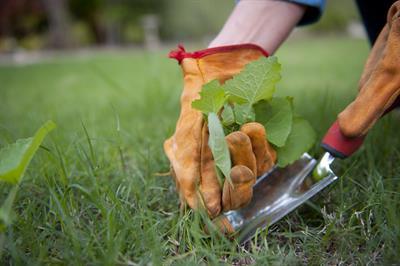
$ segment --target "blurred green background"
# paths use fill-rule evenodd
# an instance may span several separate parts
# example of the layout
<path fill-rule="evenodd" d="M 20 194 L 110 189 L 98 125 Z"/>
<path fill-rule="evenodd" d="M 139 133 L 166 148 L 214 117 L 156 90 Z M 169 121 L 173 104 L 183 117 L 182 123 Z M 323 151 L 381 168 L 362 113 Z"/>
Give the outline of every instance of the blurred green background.
<path fill-rule="evenodd" d="M 235 4 L 234 0 L 122 0 L 1 0 L 0 5 L 0 52 L 8 52 L 23 49 L 27 50 L 44 49 L 78 48 L 77 47 L 134 45 L 157 46 L 162 42 L 171 41 L 207 41 L 219 31 Z M 302 28 L 309 33 L 335 33 L 348 34 L 350 25 L 359 19 L 353 1 L 343 0 L 327 1 L 327 8 L 320 22 L 310 27 Z"/>

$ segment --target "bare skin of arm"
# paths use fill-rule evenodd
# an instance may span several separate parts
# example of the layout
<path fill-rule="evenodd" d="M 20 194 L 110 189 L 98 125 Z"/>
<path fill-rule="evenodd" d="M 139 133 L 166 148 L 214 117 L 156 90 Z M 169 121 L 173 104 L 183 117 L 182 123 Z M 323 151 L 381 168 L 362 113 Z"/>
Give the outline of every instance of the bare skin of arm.
<path fill-rule="evenodd" d="M 306 7 L 302 5 L 283 1 L 269 0 L 241 0 L 235 7 L 225 24 L 223 28 L 214 40 L 210 43 L 209 48 L 227 45 L 247 43 L 251 43 L 259 45 L 272 55 L 285 40 L 293 29 L 297 24 L 305 13 Z"/>

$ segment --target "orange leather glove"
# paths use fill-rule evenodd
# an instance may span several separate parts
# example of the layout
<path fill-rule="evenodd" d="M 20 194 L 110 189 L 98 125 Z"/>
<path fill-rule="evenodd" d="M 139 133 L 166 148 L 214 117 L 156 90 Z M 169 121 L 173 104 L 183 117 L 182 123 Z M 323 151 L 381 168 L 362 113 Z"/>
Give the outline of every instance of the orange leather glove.
<path fill-rule="evenodd" d="M 375 123 L 394 103 L 400 94 L 400 1 L 396 1 L 389 10 L 387 17 L 387 23 L 381 32 L 373 48 L 367 61 L 359 83 L 359 93 L 356 99 L 343 111 L 339 114 L 338 119 L 339 126 L 343 134 L 349 137 L 357 137 L 365 134 Z"/>
<path fill-rule="evenodd" d="M 187 54 L 182 46 L 176 51 L 170 52 L 170 57 L 177 59 L 182 67 L 184 79 L 184 86 L 180 101 L 181 105 L 181 110 L 174 135 L 165 141 L 164 150 L 171 163 L 171 174 L 175 180 L 182 204 L 187 203 L 192 209 L 205 208 L 211 218 L 218 216 L 220 212 L 243 207 L 251 200 L 253 186 L 257 177 L 272 167 L 276 160 L 276 154 L 266 140 L 266 133 L 264 127 L 257 123 L 249 123 L 242 126 L 240 130 L 232 133 L 226 137 L 233 165 L 231 171 L 232 187 L 227 181 L 223 184 L 219 184 L 211 151 L 208 145 L 208 128 L 202 113 L 192 107 L 193 100 L 200 98 L 199 93 L 204 84 L 216 79 L 222 83 L 241 71 L 246 64 L 263 56 L 267 56 L 266 52 L 256 45 L 246 44 L 212 48 Z"/>

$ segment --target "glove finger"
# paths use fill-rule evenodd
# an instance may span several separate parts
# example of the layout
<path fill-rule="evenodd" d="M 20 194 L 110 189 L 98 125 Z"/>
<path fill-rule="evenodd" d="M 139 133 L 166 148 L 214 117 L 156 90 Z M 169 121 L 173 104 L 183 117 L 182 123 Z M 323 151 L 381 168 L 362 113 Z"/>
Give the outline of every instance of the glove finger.
<path fill-rule="evenodd" d="M 215 170 L 215 162 L 214 162 L 211 150 L 208 145 L 209 134 L 207 124 L 205 123 L 202 130 L 201 160 L 200 163 L 200 190 L 203 202 L 207 210 L 210 217 L 213 218 L 219 214 L 221 210 L 221 186 L 219 183 L 216 171 Z"/>
<path fill-rule="evenodd" d="M 226 136 L 226 139 L 230 153 L 233 165 L 243 165 L 247 167 L 256 175 L 257 173 L 257 168 L 256 159 L 252 149 L 250 138 L 244 133 L 239 131 L 235 131 Z"/>
<path fill-rule="evenodd" d="M 229 181 L 225 180 L 222 193 L 222 203 L 223 211 L 227 211 L 237 209 L 243 207 L 249 203 L 253 195 L 253 187 L 256 179 L 254 173 L 247 167 L 243 165 L 237 165 L 232 168 L 231 172 L 231 176 L 232 184 L 229 183 Z"/>
<path fill-rule="evenodd" d="M 191 159 L 191 163 L 185 163 L 186 161 L 177 159 L 177 155 L 174 151 L 173 136 L 164 142 L 164 150 L 171 163 L 174 170 L 174 178 L 176 181 L 178 192 L 180 196 L 181 202 L 187 202 L 191 208 L 196 209 L 198 205 L 198 197 L 196 192 L 199 173 L 199 163 L 195 159 Z M 182 159 L 183 155 L 178 158 Z"/>
<path fill-rule="evenodd" d="M 255 156 L 257 167 L 257 177 L 260 176 L 272 168 L 276 161 L 276 152 L 266 140 L 266 132 L 264 126 L 259 123 L 252 122 L 243 125 L 240 130 L 242 132 L 246 134 L 250 138 L 253 152 Z"/>
<path fill-rule="evenodd" d="M 181 192 L 180 187 L 179 181 L 177 179 L 176 174 L 174 170 L 172 164 L 170 167 L 170 175 L 174 181 L 174 183 L 175 181 L 176 191 L 178 191 L 179 198 L 180 200 L 180 204 L 182 208 L 183 204 L 184 206 L 185 200 Z"/>
<path fill-rule="evenodd" d="M 338 119 L 340 128 L 343 134 L 349 137 L 355 137 L 366 134 L 368 131 L 383 114 L 394 102 L 400 94 L 400 67 L 399 63 L 400 59 L 400 1 L 397 8 L 394 4 L 389 11 L 389 14 L 393 13 L 392 18 L 388 16 L 389 24 L 389 34 L 384 53 L 373 70 L 370 77 L 357 97 L 344 111 L 339 114 Z"/>
<path fill-rule="evenodd" d="M 221 215 L 217 217 L 212 221 L 214 225 L 220 232 L 226 235 L 230 235 L 234 233 L 235 233 L 235 231 L 233 225 L 231 224 L 226 216 L 222 214 L 223 215 Z"/>
<path fill-rule="evenodd" d="M 180 186 L 176 176 L 176 174 L 172 165 L 170 167 L 170 175 L 174 181 L 176 186 L 176 190 L 178 191 L 180 190 Z"/>

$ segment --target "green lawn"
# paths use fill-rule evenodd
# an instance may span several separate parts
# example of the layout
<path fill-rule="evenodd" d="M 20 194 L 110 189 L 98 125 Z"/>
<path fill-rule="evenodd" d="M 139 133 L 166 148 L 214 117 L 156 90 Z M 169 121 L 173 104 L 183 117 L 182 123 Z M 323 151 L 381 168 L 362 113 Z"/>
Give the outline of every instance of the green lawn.
<path fill-rule="evenodd" d="M 392 115 L 385 118 L 373 129 L 361 151 L 348 160 L 337 162 L 337 173 L 341 176 L 340 180 L 302 207 L 243 247 L 222 238 L 205 236 L 201 228 L 201 217 L 191 212 L 180 213 L 174 185 L 170 177 L 157 174 L 168 171 L 169 164 L 162 150 L 163 140 L 172 134 L 179 111 L 178 101 L 182 84 L 180 70 L 176 62 L 166 58 L 166 52 L 152 53 L 137 51 L 99 53 L 85 56 L 71 55 L 23 66 L 0 66 L 0 147 L 19 138 L 30 136 L 45 120 L 52 119 L 59 127 L 52 132 L 32 162 L 20 186 L 14 207 L 15 214 L 13 223 L 2 236 L 2 264 L 32 265 L 39 264 L 120 264 L 124 265 L 147 264 L 231 263 L 288 264 L 356 264 L 397 262 L 400 256 L 400 158 L 399 119 Z M 295 96 L 295 108 L 311 122 L 321 138 L 338 113 L 356 95 L 358 78 L 369 49 L 365 41 L 324 38 L 288 42 L 278 53 L 283 69 L 283 78 L 279 85 L 279 94 Z M 0 188 L 0 200 L 4 200 L 11 186 L 1 183 Z M 312 154 L 319 156 L 322 152 L 317 143 Z"/>

